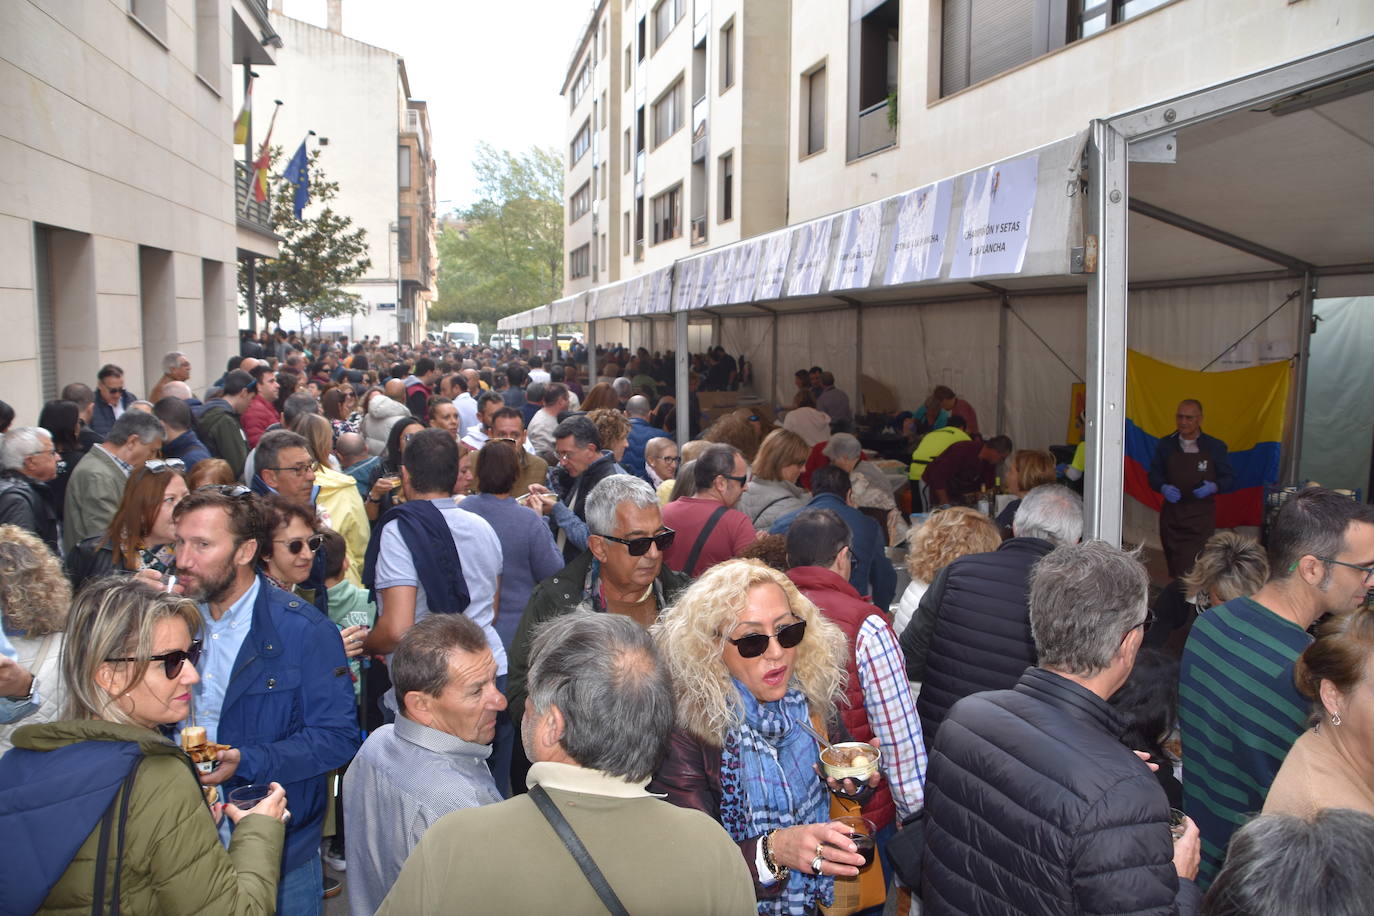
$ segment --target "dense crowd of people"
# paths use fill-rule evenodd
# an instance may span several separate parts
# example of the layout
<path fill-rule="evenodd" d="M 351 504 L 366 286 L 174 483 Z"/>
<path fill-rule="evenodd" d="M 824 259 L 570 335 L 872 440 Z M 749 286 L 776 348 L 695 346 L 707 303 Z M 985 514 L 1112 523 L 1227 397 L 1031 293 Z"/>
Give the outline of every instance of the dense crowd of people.
<path fill-rule="evenodd" d="M 1363 912 L 1374 845 L 1374 662 L 1374 509 L 1315 486 L 1290 495 L 1260 542 L 1214 526 L 1214 496 L 1231 485 L 1224 443 L 1201 433 L 1202 405 L 1184 400 L 1150 476 L 1167 504 L 1161 532 L 1171 582 L 1155 589 L 1138 553 L 1084 538 L 1080 465 L 981 431 L 973 407 L 944 385 L 908 412 L 865 418 L 823 367 L 799 370 L 787 410 L 753 399 L 753 367 L 719 347 L 691 356 L 688 392 L 675 391 L 674 354 L 618 348 L 552 350 L 309 339 L 281 332 L 244 335 L 240 352 L 206 385 L 185 353 L 168 353 L 146 401 L 127 389 L 118 365 L 68 385 L 31 420 L 0 404 L 0 835 L 22 839 L 0 863 L 5 912 L 92 910 L 318 913 L 346 881 L 350 913 L 495 912 L 797 914 L 1205 913 L 1215 916 Z M 872 429 L 896 430 L 900 462 L 864 447 Z M 688 410 L 689 441 L 676 441 L 678 408 Z"/>

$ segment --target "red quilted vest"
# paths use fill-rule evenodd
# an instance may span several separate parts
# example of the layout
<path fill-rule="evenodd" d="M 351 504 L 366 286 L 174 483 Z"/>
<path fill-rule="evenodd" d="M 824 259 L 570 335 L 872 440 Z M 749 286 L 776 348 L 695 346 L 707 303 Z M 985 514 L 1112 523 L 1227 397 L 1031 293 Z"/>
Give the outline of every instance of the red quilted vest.
<path fill-rule="evenodd" d="M 786 573 L 802 593 L 818 607 L 824 615 L 845 633 L 848 644 L 846 667 L 848 677 L 844 697 L 839 710 L 844 727 L 854 740 L 866 742 L 875 737 L 864 705 L 854 652 L 856 638 L 865 619 L 872 615 L 881 616 L 881 612 L 873 605 L 863 600 L 849 582 L 830 570 L 816 566 L 795 567 Z M 872 797 L 863 805 L 862 812 L 880 829 L 892 824 L 895 818 L 895 806 L 888 783 L 884 780 Z"/>

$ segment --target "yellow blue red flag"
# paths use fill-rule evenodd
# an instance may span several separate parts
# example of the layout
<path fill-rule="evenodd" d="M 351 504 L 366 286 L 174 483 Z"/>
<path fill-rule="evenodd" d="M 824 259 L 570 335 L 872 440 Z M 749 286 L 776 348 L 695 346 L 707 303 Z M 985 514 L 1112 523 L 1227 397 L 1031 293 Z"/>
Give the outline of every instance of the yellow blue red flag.
<path fill-rule="evenodd" d="M 1278 481 L 1291 368 L 1287 361 L 1223 372 L 1201 372 L 1183 369 L 1151 358 L 1132 350 L 1128 352 L 1125 492 L 1158 512 L 1164 498 L 1149 486 L 1148 473 L 1159 439 L 1176 431 L 1175 412 L 1180 400 L 1195 399 L 1203 405 L 1202 431 L 1226 443 L 1236 477 L 1232 491 L 1216 495 L 1218 528 L 1261 524 L 1264 487 Z"/>

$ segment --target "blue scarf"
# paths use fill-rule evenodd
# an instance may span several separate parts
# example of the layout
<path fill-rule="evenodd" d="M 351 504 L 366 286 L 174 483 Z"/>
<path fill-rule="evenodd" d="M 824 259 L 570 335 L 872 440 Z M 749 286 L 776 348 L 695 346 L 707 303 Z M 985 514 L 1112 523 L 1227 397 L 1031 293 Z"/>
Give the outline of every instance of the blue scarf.
<path fill-rule="evenodd" d="M 373 529 L 365 556 L 363 584 L 375 601 L 376 590 L 375 585 L 382 533 L 388 524 L 395 524 L 413 560 L 413 564 L 425 594 L 430 613 L 465 613 L 470 603 L 470 596 L 463 573 L 461 559 L 450 528 L 441 511 L 431 500 L 416 500 L 396 505 L 381 516 Z"/>
<path fill-rule="evenodd" d="M 722 786 L 721 819 L 726 831 L 738 842 L 781 828 L 828 821 L 829 809 L 827 794 L 812 767 L 818 756 L 817 742 L 798 724 L 808 719 L 809 708 L 805 695 L 793 688 L 779 701 L 761 704 L 738 680 L 734 681 L 744 712 L 744 723 L 728 732 L 722 754 Z M 779 896 L 758 901 L 759 914 L 807 914 L 817 903 L 830 904 L 833 900 L 833 878 L 792 871 Z"/>

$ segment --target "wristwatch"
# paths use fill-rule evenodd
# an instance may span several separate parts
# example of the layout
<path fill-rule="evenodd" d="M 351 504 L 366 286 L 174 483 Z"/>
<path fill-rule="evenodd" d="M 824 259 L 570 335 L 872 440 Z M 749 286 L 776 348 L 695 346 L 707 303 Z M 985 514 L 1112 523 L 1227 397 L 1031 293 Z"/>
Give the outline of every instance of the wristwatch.
<path fill-rule="evenodd" d="M 31 675 L 31 682 L 27 694 L 23 695 L 6 697 L 8 699 L 20 703 L 32 702 L 33 696 L 37 693 L 38 681 L 37 677 Z"/>

